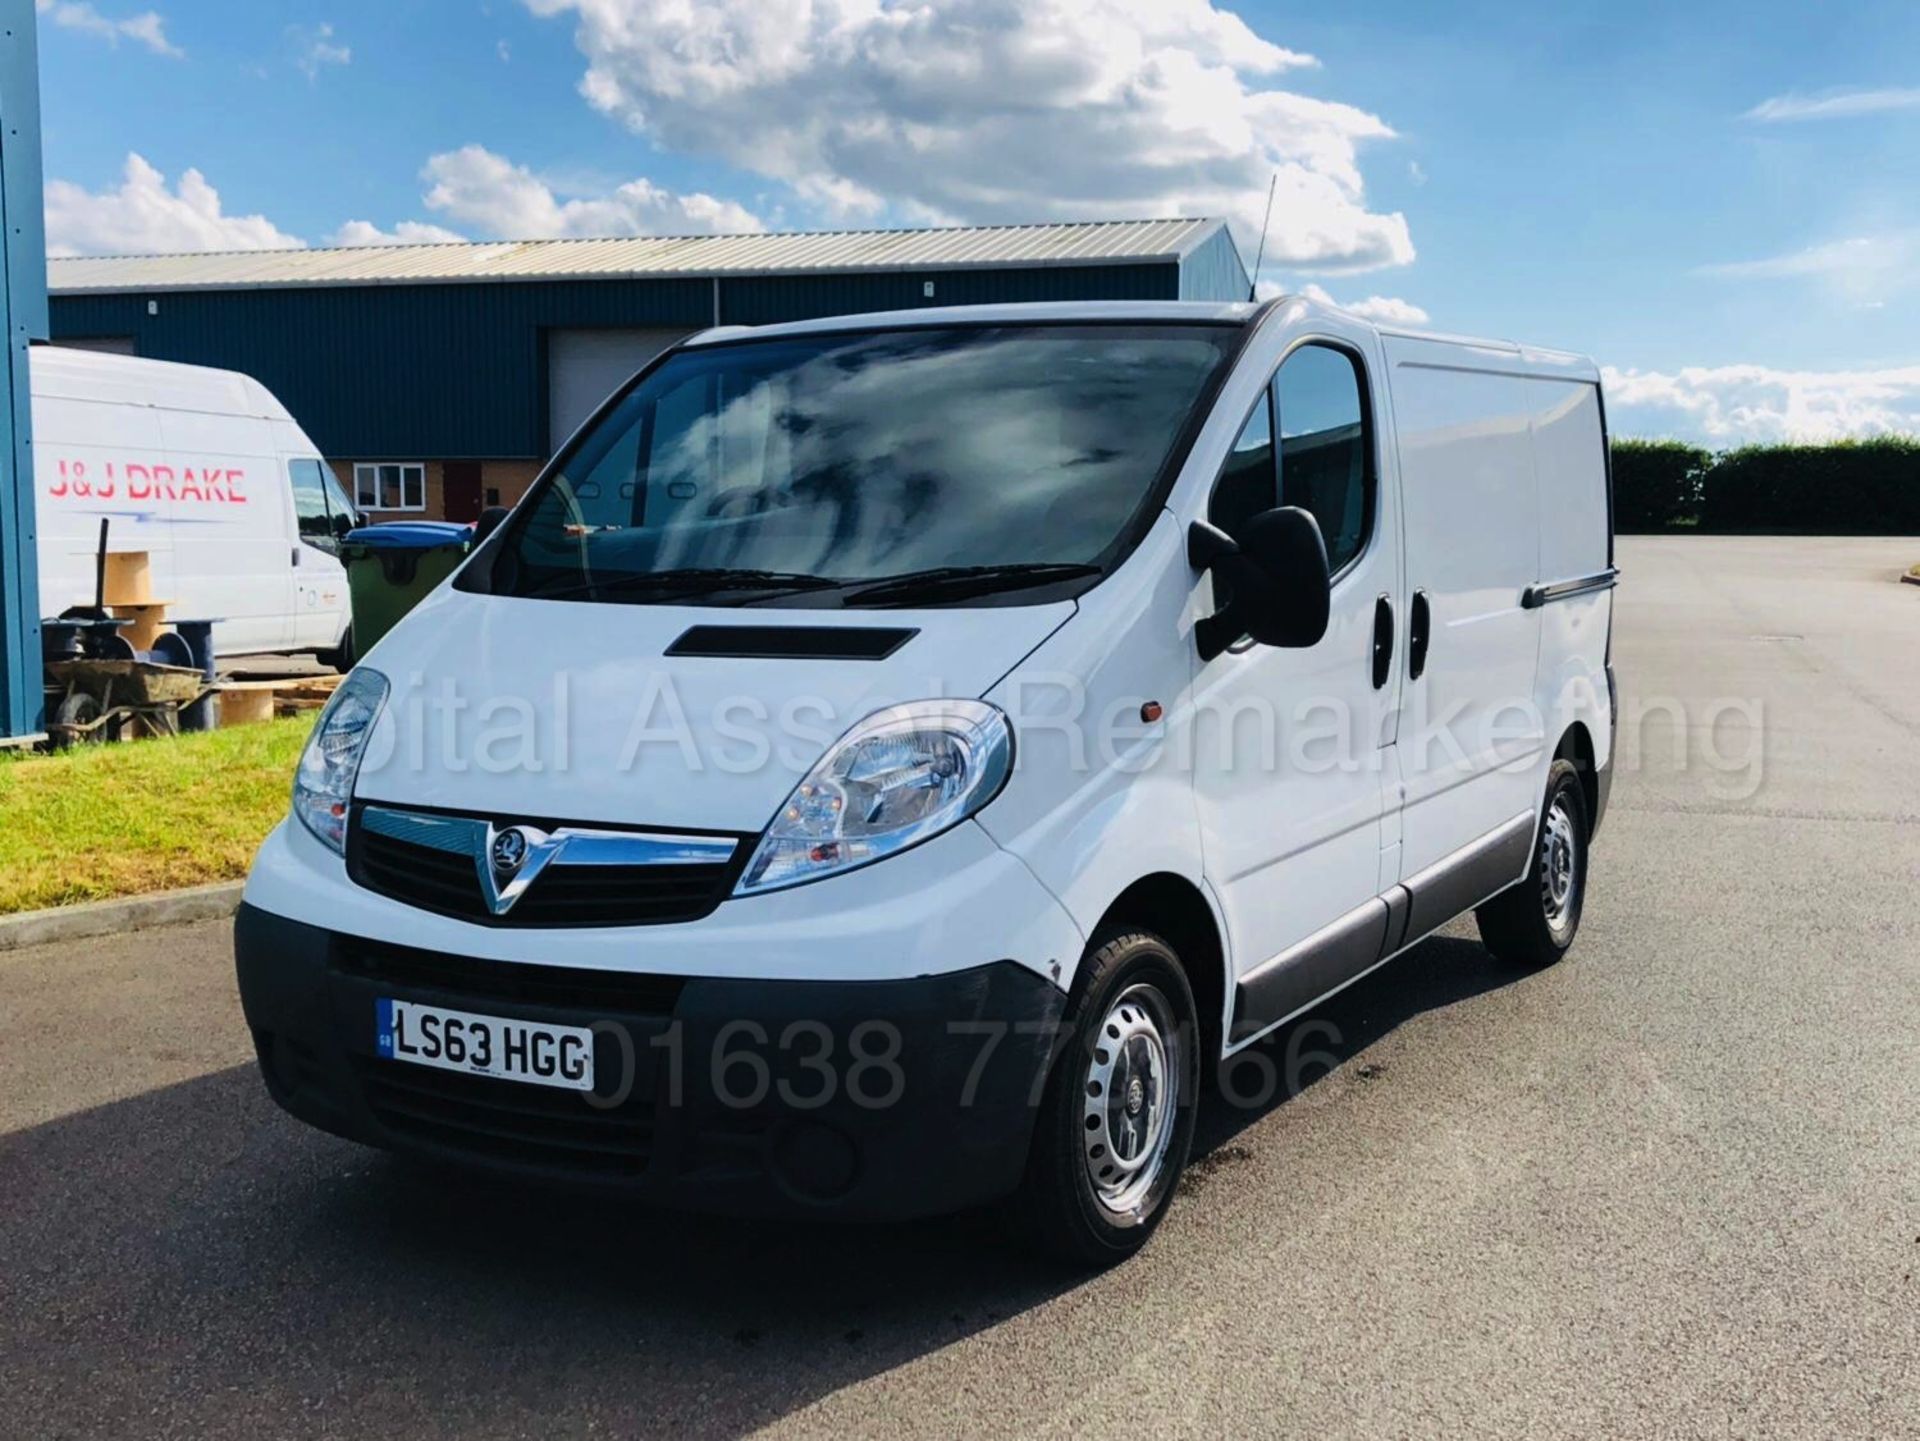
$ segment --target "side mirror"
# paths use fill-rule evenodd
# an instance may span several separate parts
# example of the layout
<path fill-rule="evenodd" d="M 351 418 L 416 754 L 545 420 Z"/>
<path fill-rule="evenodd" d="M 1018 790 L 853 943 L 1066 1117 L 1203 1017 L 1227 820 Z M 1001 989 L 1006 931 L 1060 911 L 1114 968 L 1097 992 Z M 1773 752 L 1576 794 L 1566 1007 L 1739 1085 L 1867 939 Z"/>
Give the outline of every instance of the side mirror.
<path fill-rule="evenodd" d="M 475 549 L 493 534 L 510 513 L 507 507 L 495 506 L 484 509 L 475 524 L 473 539 L 470 548 Z"/>
<path fill-rule="evenodd" d="M 1195 637 L 1203 660 L 1212 660 L 1245 634 L 1260 644 L 1283 648 L 1304 648 L 1317 644 L 1327 631 L 1330 613 L 1330 576 L 1324 540 L 1314 515 L 1300 507 L 1279 507 L 1256 514 L 1245 523 L 1238 541 L 1208 523 L 1196 521 L 1189 527 L 1189 562 L 1226 580 L 1231 597 L 1220 611 L 1197 624 Z"/>

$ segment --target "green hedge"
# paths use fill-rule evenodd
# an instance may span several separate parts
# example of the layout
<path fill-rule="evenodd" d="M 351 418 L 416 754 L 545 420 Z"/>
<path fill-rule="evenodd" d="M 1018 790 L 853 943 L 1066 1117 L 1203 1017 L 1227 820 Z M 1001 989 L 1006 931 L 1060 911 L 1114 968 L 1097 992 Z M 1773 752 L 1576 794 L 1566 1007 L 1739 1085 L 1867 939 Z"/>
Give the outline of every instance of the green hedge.
<path fill-rule="evenodd" d="M 1703 505 L 1703 481 L 1714 461 L 1711 452 L 1676 441 L 1620 440 L 1612 444 L 1615 529 L 1620 532 L 1655 532 L 1699 524 Z"/>
<path fill-rule="evenodd" d="M 1613 450 L 1616 530 L 1626 533 L 1694 528 L 1706 531 L 1818 534 L 1920 534 L 1920 438 L 1889 437 L 1818 445 L 1750 446 L 1717 455 L 1679 442 L 1616 441 Z"/>
<path fill-rule="evenodd" d="M 1701 522 L 1703 528 L 1721 531 L 1759 530 L 1817 534 L 1920 534 L 1920 440 L 1885 438 L 1820 445 L 1747 447 L 1721 455 L 1709 473 Z"/>

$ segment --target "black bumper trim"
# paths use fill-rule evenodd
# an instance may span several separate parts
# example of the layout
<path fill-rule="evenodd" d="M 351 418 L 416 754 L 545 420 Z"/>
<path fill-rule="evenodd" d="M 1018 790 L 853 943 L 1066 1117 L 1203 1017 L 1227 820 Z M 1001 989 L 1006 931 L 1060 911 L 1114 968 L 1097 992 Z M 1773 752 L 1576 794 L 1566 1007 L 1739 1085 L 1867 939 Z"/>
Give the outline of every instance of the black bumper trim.
<path fill-rule="evenodd" d="M 1607 761 L 1596 768 L 1593 815 L 1589 818 L 1589 839 L 1596 835 L 1608 807 L 1614 776 L 1614 762 L 1617 754 L 1619 715 L 1618 689 L 1614 669 L 1610 660 L 1605 665 L 1609 711 L 1609 744 Z"/>
<path fill-rule="evenodd" d="M 421 952 L 360 940 L 242 905 L 234 923 L 239 994 L 270 1095 L 295 1117 L 349 1139 L 514 1174 L 613 1189 L 662 1204 L 739 1215 L 809 1214 L 878 1219 L 937 1214 L 988 1202 L 1013 1190 L 1023 1172 L 1044 1072 L 1057 1051 L 1064 995 L 1046 979 L 1009 960 L 944 975 L 870 982 L 626 977 L 623 984 L 570 991 L 564 979 L 583 973 Z M 392 996 L 483 1014 L 595 1027 L 596 1101 L 573 1092 L 381 1060 L 374 1052 L 374 1002 Z M 512 985 L 513 972 L 540 976 L 541 985 Z"/>

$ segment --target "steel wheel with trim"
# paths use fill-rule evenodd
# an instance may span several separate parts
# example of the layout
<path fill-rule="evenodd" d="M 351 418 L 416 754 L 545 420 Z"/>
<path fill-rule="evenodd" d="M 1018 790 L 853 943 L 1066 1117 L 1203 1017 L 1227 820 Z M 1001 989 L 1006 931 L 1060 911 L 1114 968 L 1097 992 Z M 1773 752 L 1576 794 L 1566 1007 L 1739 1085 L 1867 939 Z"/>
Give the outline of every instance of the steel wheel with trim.
<path fill-rule="evenodd" d="M 1199 1081 L 1198 1029 L 1191 989 L 1176 955 L 1163 939 L 1148 932 L 1130 929 L 1095 938 L 1083 959 L 1065 1020 L 1067 1027 L 1042 1099 L 1026 1174 L 1007 1210 L 1022 1236 L 1047 1254 L 1082 1265 L 1111 1265 L 1142 1247 L 1164 1215 L 1190 1151 Z"/>
<path fill-rule="evenodd" d="M 1550 771 L 1530 869 L 1525 880 L 1484 904 L 1475 912 L 1483 942 L 1499 959 L 1520 965 L 1543 966 L 1558 960 L 1573 943 L 1581 917 L 1587 880 L 1589 825 L 1584 794 L 1576 768 L 1567 760 L 1555 760 Z"/>

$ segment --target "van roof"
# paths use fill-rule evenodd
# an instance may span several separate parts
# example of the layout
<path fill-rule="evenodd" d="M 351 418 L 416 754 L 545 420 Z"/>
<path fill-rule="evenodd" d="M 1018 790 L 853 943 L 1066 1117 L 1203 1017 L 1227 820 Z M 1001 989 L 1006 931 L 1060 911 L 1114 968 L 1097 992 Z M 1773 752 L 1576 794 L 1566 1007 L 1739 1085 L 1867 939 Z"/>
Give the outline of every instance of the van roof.
<path fill-rule="evenodd" d="M 29 352 L 31 391 L 35 397 L 71 399 L 277 420 L 292 420 L 290 413 L 266 387 L 252 377 L 234 371 L 50 345 L 34 345 Z"/>
<path fill-rule="evenodd" d="M 1253 318 L 1263 307 L 1251 302 L 1153 301 L 1080 301 L 933 307 L 834 316 L 757 326 L 723 326 L 703 331 L 687 343 L 696 344 L 739 339 L 892 328 L 1051 322 L 1062 324 L 1134 320 L 1147 323 L 1242 324 Z"/>
<path fill-rule="evenodd" d="M 1269 304 L 1252 302 L 1110 300 L 933 307 L 834 316 L 757 326 L 722 326 L 703 331 L 688 339 L 690 346 L 746 338 L 757 338 L 864 330 L 951 325 L 1117 322 L 1212 324 L 1246 324 L 1268 312 Z M 1273 305 L 1341 316 L 1348 323 L 1367 326 L 1384 337 L 1472 349 L 1523 372 L 1551 373 L 1598 381 L 1598 368 L 1587 356 L 1503 340 L 1482 339 L 1375 322 L 1298 295 L 1283 295 Z"/>

